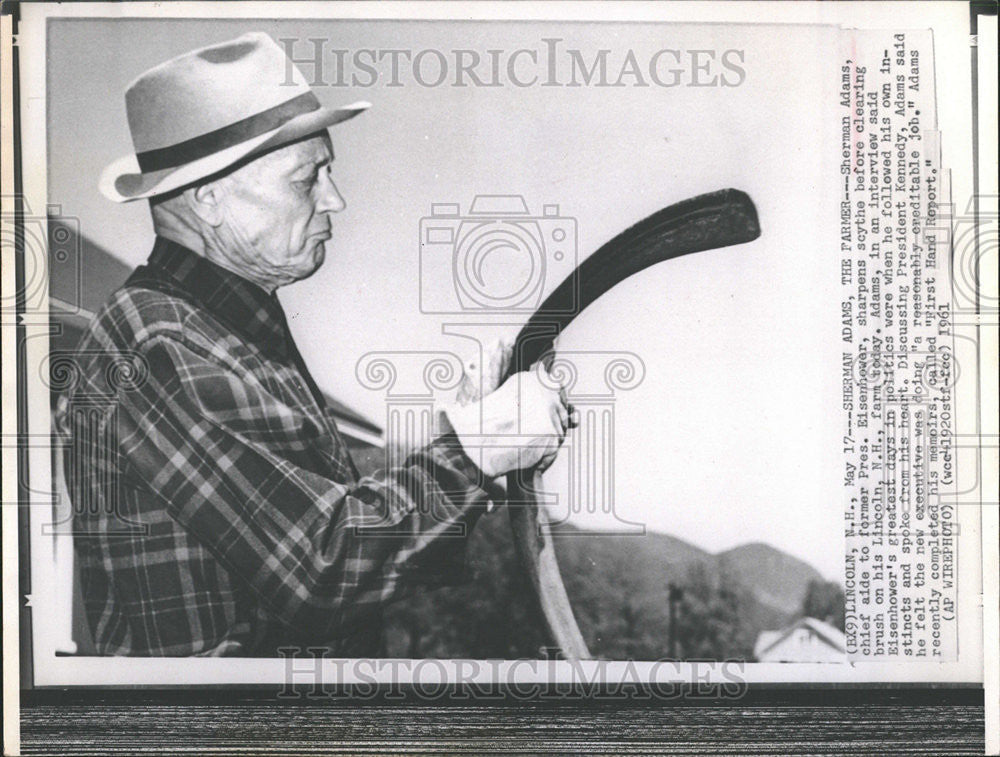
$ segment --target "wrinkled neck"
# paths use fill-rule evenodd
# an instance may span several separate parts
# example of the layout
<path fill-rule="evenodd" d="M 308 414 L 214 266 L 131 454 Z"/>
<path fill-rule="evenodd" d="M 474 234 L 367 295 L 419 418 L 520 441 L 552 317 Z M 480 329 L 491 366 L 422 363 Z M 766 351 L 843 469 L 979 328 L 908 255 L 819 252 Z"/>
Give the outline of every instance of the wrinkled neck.
<path fill-rule="evenodd" d="M 255 284 L 269 294 L 273 293 L 277 287 L 285 282 L 278 277 L 266 275 L 265 271 L 246 265 L 239 255 L 231 251 L 219 231 L 203 224 L 195 217 L 179 211 L 168 203 L 152 208 L 154 230 L 156 234 L 183 246 L 219 266 Z"/>

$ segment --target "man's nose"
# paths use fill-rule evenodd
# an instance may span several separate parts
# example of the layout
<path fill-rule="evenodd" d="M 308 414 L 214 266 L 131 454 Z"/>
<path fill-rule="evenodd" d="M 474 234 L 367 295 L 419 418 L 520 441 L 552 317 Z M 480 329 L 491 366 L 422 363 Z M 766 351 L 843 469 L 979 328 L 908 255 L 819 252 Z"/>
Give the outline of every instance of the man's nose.
<path fill-rule="evenodd" d="M 317 208 L 318 212 L 327 213 L 336 213 L 346 209 L 346 203 L 332 179 L 325 180 L 325 185 Z"/>

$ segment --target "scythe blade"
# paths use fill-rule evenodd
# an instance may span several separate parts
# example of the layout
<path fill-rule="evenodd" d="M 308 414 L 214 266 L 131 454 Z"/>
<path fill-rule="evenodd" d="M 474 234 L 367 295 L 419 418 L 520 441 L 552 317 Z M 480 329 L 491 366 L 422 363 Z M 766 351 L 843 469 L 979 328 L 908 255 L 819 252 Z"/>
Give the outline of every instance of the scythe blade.
<path fill-rule="evenodd" d="M 550 352 L 557 336 L 576 316 L 613 287 L 633 275 L 655 264 L 687 254 L 749 242 L 760 236 L 760 228 L 755 205 L 745 193 L 734 189 L 726 189 L 692 198 L 664 208 L 621 233 L 590 256 L 550 294 L 520 332 L 515 342 L 509 375 L 526 369 Z M 507 478 L 508 510 L 513 536 L 522 566 L 529 578 L 550 640 L 569 659 L 587 659 L 591 656 L 577 623 L 564 586 L 544 507 L 540 506 L 541 476 L 537 471 L 514 471 Z"/>

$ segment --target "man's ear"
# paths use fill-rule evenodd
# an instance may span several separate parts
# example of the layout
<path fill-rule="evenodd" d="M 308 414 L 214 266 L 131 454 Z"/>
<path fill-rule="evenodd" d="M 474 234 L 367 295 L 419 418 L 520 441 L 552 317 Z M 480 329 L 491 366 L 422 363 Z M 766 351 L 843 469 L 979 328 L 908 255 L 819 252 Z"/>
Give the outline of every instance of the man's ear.
<path fill-rule="evenodd" d="M 217 181 L 212 181 L 186 189 L 184 195 L 188 207 L 206 224 L 213 227 L 219 226 L 223 222 L 222 204 L 224 197 L 224 190 Z"/>

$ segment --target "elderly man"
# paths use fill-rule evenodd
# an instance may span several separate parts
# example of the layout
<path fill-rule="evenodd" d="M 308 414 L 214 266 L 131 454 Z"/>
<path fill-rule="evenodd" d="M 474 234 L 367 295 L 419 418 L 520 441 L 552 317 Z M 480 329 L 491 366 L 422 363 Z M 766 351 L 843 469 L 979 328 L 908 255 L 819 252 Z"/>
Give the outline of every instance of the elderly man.
<path fill-rule="evenodd" d="M 560 394 L 529 373 L 507 382 L 475 403 L 445 411 L 442 436 L 410 456 L 402 467 L 361 478 L 292 338 L 275 289 L 312 275 L 322 265 L 333 215 L 346 207 L 331 177 L 334 154 L 327 128 L 364 110 L 365 102 L 338 109 L 324 108 L 277 45 L 264 34 L 250 34 L 169 60 L 138 77 L 126 92 L 127 116 L 137 154 L 106 169 L 101 190 L 115 201 L 149 200 L 156 237 L 150 258 L 102 308 L 78 348 L 79 382 L 60 402 L 57 420 L 68 441 L 64 467 L 76 515 L 77 551 L 87 616 L 99 653 L 134 655 L 273 655 L 282 645 L 322 646 L 338 656 L 377 655 L 381 608 L 414 586 L 451 578 L 462 565 L 465 540 L 453 536 L 457 524 L 471 530 L 490 500 L 491 479 L 517 468 L 543 467 L 552 461 L 572 419 Z M 490 440 L 518 431 L 520 449 L 490 448 Z"/>

